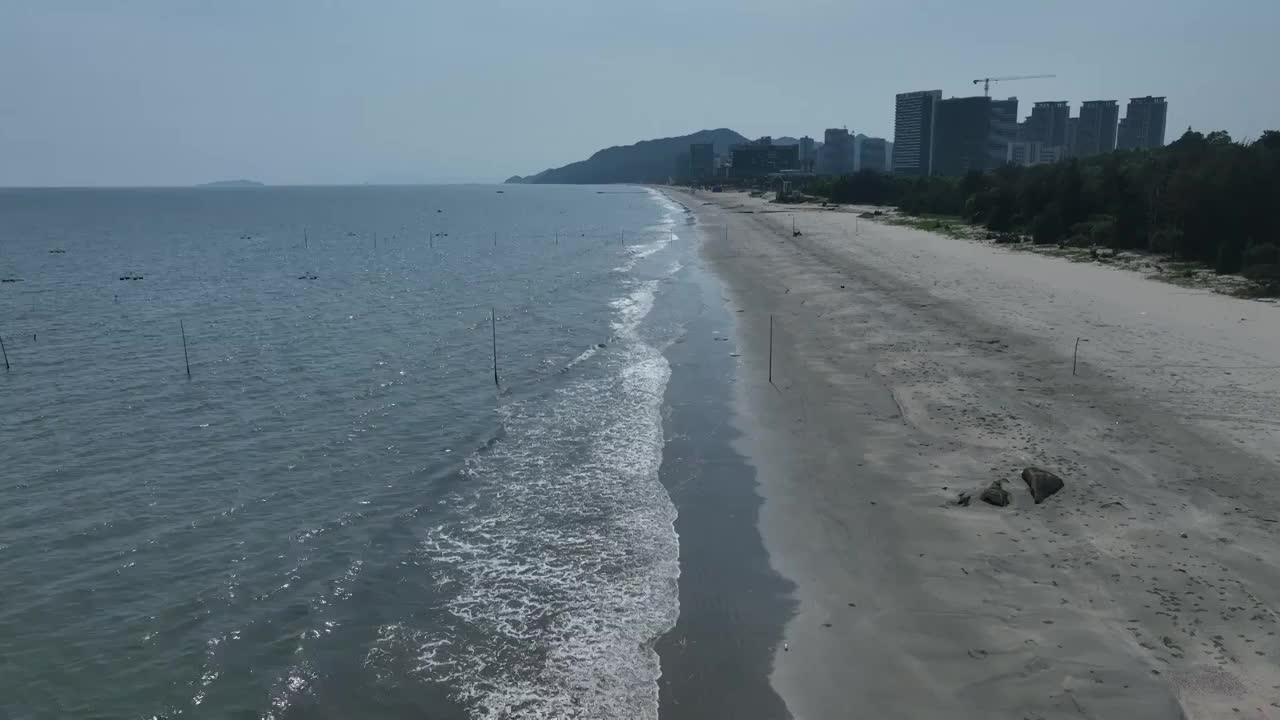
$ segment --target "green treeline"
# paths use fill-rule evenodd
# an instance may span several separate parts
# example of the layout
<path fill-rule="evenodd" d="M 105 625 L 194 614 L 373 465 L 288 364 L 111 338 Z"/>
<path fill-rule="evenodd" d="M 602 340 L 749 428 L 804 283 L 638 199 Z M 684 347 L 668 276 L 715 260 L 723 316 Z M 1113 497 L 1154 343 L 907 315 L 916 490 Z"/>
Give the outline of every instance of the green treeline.
<path fill-rule="evenodd" d="M 821 180 L 806 190 L 835 202 L 894 205 L 907 214 L 954 214 L 995 231 L 1029 234 L 1038 243 L 1059 243 L 1145 250 L 1204 263 L 1223 273 L 1241 272 L 1268 285 L 1280 285 L 1280 131 L 1267 131 L 1255 143 L 1237 143 L 1225 132 L 1200 133 L 1189 131 L 1169 146 L 1153 151 L 1127 151 L 1033 167 L 1008 166 L 986 173 L 972 173 L 962 178 L 905 178 L 871 172 Z"/>

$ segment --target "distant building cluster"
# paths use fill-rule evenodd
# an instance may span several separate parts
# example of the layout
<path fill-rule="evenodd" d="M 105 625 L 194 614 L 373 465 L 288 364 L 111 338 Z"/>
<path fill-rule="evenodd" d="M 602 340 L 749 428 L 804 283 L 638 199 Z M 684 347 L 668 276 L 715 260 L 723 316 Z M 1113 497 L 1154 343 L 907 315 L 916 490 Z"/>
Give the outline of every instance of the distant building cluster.
<path fill-rule="evenodd" d="M 896 95 L 893 173 L 908 176 L 953 176 L 996 168 L 1006 164 L 1031 165 L 1057 162 L 1070 157 L 1088 157 L 1117 150 L 1155 148 L 1164 146 L 1167 99 L 1150 96 L 1130 99 L 1123 120 L 1119 116 L 1119 103 L 1114 100 L 1094 100 L 1082 102 L 1078 116 L 1072 117 L 1069 101 L 1035 102 L 1025 120 L 1018 122 L 1018 98 L 996 99 L 984 96 L 943 99 L 940 89 L 903 93 Z"/>
<path fill-rule="evenodd" d="M 681 152 L 677 158 L 676 176 L 695 180 L 728 179 L 749 179 L 773 176 L 841 175 L 857 172 L 864 169 L 887 172 L 891 166 L 893 144 L 886 139 L 851 133 L 847 128 L 833 128 L 825 131 L 821 142 L 807 136 L 796 139 L 765 136 L 750 142 L 732 145 L 726 155 L 718 155 L 711 144 L 691 144 L 687 152 Z"/>
<path fill-rule="evenodd" d="M 1053 163 L 1072 157 L 1088 157 L 1119 150 L 1157 148 L 1164 145 L 1167 105 L 1165 97 L 1130 98 L 1122 119 L 1118 100 L 1085 100 L 1074 117 L 1069 101 L 1035 101 L 1026 117 L 1020 121 L 1018 97 L 1000 99 L 983 96 L 943 98 L 941 89 L 901 93 L 896 96 L 893 141 L 854 133 L 845 128 L 826 129 L 820 142 L 811 137 L 775 139 L 769 136 L 730 146 L 727 153 L 718 153 L 712 143 L 694 144 L 678 155 L 675 176 L 692 180 L 735 179 L 820 175 L 843 175 L 866 170 L 909 176 L 957 176 L 994 169 L 1009 164 L 1025 166 Z"/>

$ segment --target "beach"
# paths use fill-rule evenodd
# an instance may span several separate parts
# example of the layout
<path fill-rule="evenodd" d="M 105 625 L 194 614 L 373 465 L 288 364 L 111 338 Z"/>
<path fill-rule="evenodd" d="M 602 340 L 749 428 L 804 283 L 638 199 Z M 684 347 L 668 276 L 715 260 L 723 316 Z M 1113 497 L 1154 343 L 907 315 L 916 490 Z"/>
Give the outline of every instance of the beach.
<path fill-rule="evenodd" d="M 692 210 L 704 236 L 702 255 L 722 283 L 737 337 L 732 405 L 733 446 L 750 464 L 760 498 L 758 533 L 771 567 L 794 588 L 784 629 L 773 649 L 769 681 L 791 717 L 1108 718 L 1265 718 L 1280 714 L 1280 643 L 1275 635 L 1280 571 L 1271 560 L 1280 510 L 1280 426 L 1273 415 L 1280 399 L 1280 311 L 1274 306 L 1146 280 L 1134 273 L 995 247 L 859 218 L 853 210 L 779 205 L 738 193 L 668 191 L 668 195 Z M 1043 467 L 1065 479 L 1065 489 L 1036 505 L 1018 474 L 1027 466 Z M 1000 508 L 978 501 L 980 490 L 1003 479 L 1013 502 Z M 974 497 L 967 507 L 955 503 L 962 491 Z"/>

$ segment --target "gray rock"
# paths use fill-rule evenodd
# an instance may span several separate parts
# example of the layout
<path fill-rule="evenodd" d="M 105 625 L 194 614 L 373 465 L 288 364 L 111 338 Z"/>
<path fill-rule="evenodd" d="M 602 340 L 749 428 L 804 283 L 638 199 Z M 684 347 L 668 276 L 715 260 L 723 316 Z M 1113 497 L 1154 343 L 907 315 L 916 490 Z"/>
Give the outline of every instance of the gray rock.
<path fill-rule="evenodd" d="M 960 492 L 956 500 L 955 504 L 959 506 L 968 506 L 971 501 L 971 497 L 970 493 L 966 492 Z"/>
<path fill-rule="evenodd" d="M 1010 496 L 1007 490 L 1005 490 L 1001 481 L 994 481 L 980 493 L 980 499 L 989 504 L 1000 507 L 1006 507 L 1010 502 Z"/>
<path fill-rule="evenodd" d="M 1041 503 L 1064 487 L 1064 481 L 1056 475 L 1048 471 L 1034 467 L 1027 467 L 1021 472 L 1021 477 L 1027 485 L 1036 504 Z"/>

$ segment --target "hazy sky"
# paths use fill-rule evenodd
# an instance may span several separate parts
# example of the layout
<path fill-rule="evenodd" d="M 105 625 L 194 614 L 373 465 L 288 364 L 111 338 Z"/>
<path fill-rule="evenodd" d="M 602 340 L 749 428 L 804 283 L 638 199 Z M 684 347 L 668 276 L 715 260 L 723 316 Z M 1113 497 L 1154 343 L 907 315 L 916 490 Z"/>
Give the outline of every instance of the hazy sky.
<path fill-rule="evenodd" d="M 1250 137 L 1280 125 L 1279 0 L 506 0 L 0 0 L 0 185 L 178 185 L 243 176 L 272 183 L 321 183 L 497 180 L 580 159 L 602 147 L 726 126 L 748 135 L 815 135 L 833 125 L 891 138 L 895 92 L 939 88 L 948 96 L 976 94 L 969 80 L 984 75 L 1057 73 L 1058 78 L 995 85 L 992 95 L 1019 97 L 1021 116 L 1037 100 L 1119 99 L 1150 94 L 1169 96 L 1169 139 L 1189 125 Z"/>

